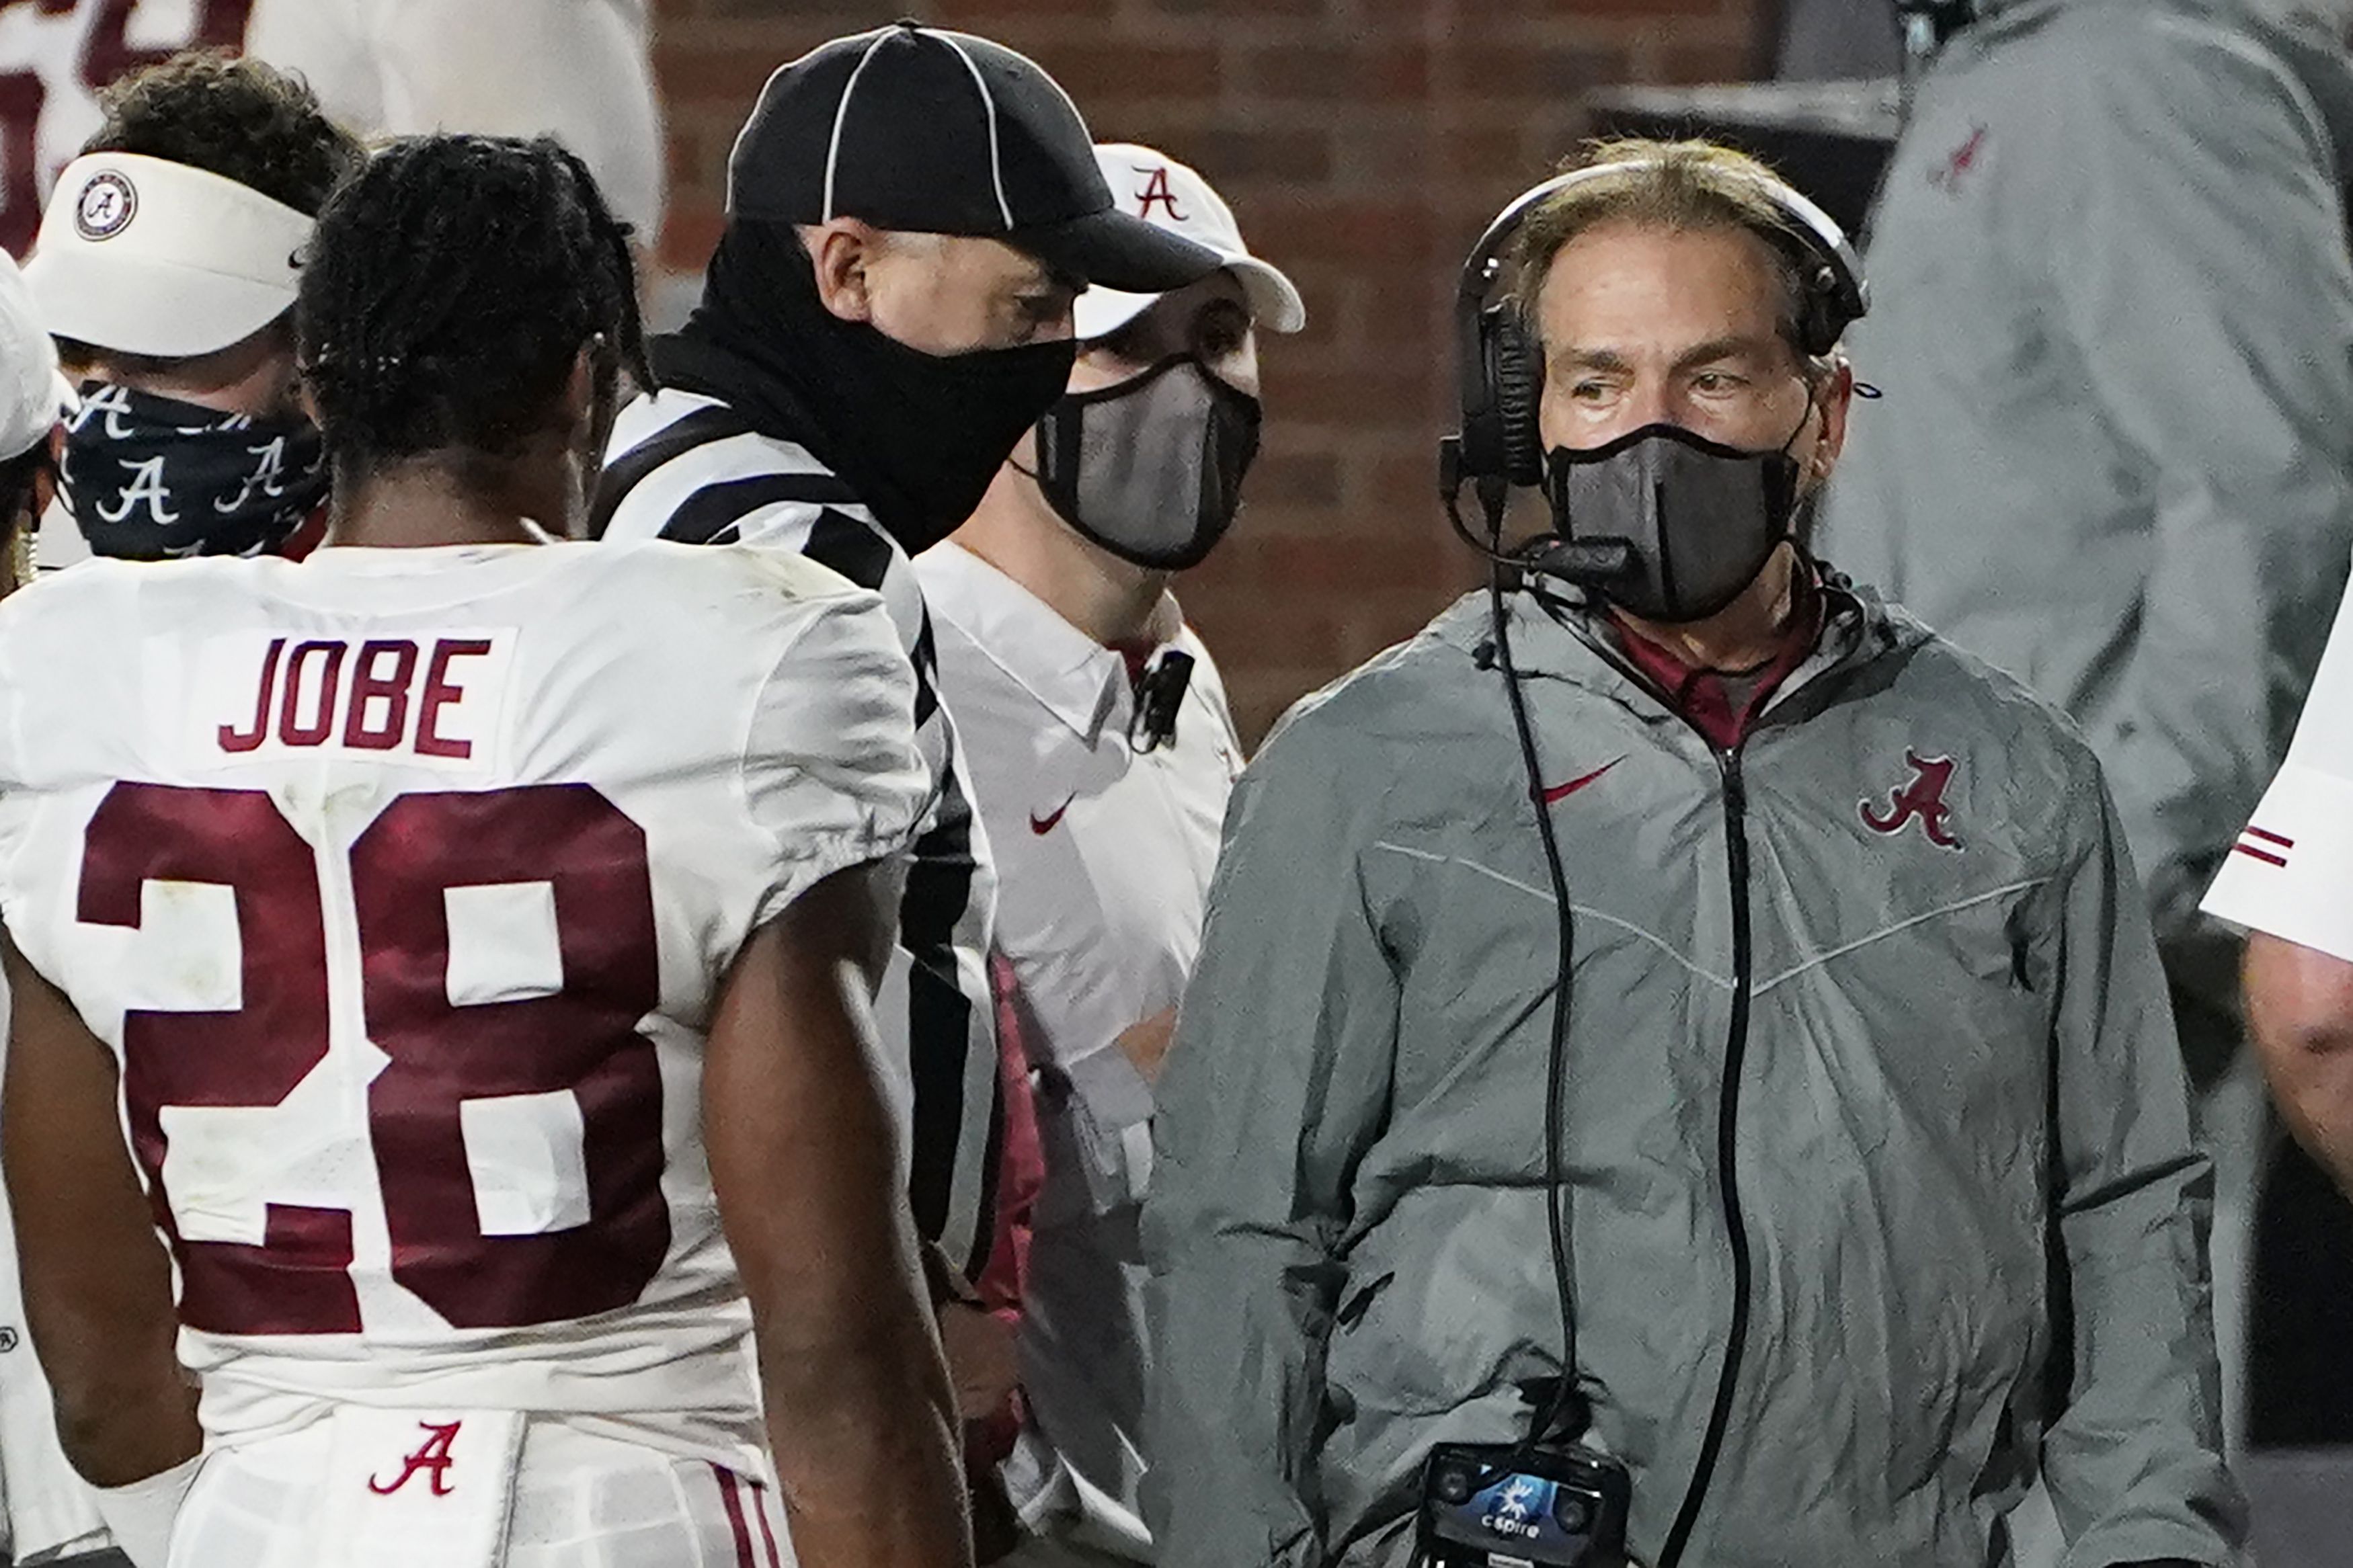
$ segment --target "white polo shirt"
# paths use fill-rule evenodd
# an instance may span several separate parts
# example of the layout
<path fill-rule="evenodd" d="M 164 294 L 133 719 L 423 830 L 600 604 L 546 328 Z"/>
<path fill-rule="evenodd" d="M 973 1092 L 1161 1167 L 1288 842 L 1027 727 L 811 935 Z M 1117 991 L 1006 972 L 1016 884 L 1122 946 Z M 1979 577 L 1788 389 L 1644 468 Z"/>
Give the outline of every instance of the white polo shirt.
<path fill-rule="evenodd" d="M 1150 1174 L 1151 1089 L 1114 1041 L 1127 1028 L 1176 1005 L 1194 962 L 1227 799 L 1244 757 L 1209 652 L 1188 628 L 1168 645 L 1197 661 L 1168 744 L 1139 753 L 1128 738 L 1136 701 L 1125 657 L 1099 644 L 1006 574 L 956 544 L 941 544 L 914 563 L 935 621 L 940 689 L 965 749 L 979 813 L 999 864 L 997 948 L 1010 963 L 1033 1071 L 1047 1174 L 1035 1215 L 1022 1347 L 1024 1383 L 1032 1425 L 1007 1475 L 1025 1520 L 1148 1559 L 1148 1539 L 1137 1515 L 1145 1271 L 1136 1239 L 1138 1205 Z"/>
<path fill-rule="evenodd" d="M 2202 908 L 2218 918 L 2353 962 L 2353 595 L 2341 606 L 2284 764 L 2206 895 Z"/>

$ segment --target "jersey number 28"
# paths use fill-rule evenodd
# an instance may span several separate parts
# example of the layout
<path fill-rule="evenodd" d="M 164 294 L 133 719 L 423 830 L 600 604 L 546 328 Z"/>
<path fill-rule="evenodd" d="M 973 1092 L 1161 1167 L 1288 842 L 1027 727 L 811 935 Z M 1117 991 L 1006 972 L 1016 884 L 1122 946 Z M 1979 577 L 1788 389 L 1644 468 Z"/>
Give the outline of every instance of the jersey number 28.
<path fill-rule="evenodd" d="M 661 1084 L 654 1046 L 636 1027 L 659 999 L 656 927 L 644 832 L 593 787 L 565 784 L 405 795 L 392 802 L 352 846 L 348 865 L 367 1037 L 391 1059 L 367 1087 L 367 1116 L 396 1280 L 459 1329 L 511 1328 L 578 1318 L 633 1302 L 657 1273 L 671 1237 L 662 1177 Z M 182 1320 L 195 1329 L 234 1335 L 355 1332 L 362 1329 L 349 1211 L 269 1203 L 260 1246 L 182 1238 L 164 1178 L 166 1108 L 277 1106 L 329 1057 L 328 929 L 316 855 L 265 793 L 121 783 L 102 801 L 88 827 L 77 917 L 87 924 L 138 928 L 145 883 L 169 881 L 225 885 L 233 891 L 242 950 L 242 1006 L 235 1012 L 129 1011 L 123 1024 L 124 1095 L 133 1145 L 182 1268 Z M 462 1108 L 470 1101 L 567 1092 L 577 1101 L 588 1202 L 586 1222 L 542 1235 L 484 1235 L 478 1215 Z M 450 889 L 535 882 L 551 887 L 564 984 L 551 994 L 463 1006 L 449 998 Z"/>

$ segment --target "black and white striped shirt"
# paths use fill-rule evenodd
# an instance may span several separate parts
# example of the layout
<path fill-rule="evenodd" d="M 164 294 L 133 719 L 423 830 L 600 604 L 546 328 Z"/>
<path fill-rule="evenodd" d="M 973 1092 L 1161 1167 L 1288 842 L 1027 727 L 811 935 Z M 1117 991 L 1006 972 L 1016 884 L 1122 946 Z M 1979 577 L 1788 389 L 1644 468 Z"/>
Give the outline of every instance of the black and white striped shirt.
<path fill-rule="evenodd" d="M 800 445 L 758 432 L 725 402 L 675 388 L 637 400 L 621 413 L 610 442 L 592 528 L 598 537 L 765 545 L 795 549 L 883 597 L 916 669 L 918 742 L 939 785 L 931 824 L 916 841 L 900 914 L 898 946 L 877 1003 L 882 1042 L 908 1075 L 913 1099 L 910 1198 L 919 1231 L 973 1278 L 985 1267 L 993 1237 L 995 1184 L 1003 1132 L 995 1030 L 986 961 L 995 898 L 994 873 L 950 721 L 937 696 L 932 626 L 911 561 L 842 479 Z"/>

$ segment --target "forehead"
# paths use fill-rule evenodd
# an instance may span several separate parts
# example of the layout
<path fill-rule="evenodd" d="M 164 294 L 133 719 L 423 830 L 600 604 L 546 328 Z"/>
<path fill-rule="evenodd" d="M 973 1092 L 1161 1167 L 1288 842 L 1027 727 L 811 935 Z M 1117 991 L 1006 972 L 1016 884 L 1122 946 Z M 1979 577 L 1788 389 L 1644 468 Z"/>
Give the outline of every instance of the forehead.
<path fill-rule="evenodd" d="M 1050 271 L 1043 262 L 994 237 L 965 236 L 937 236 L 940 266 L 944 277 L 981 286 L 1016 289 L 1044 284 L 1051 279 Z"/>
<path fill-rule="evenodd" d="M 1777 336 L 1787 293 L 1781 267 L 1768 242 L 1743 228 L 1727 227 L 1690 230 L 1613 221 L 1585 232 L 1560 247 L 1542 281 L 1538 326 L 1546 348 L 1556 351 L 1661 339 L 1700 340 Z"/>

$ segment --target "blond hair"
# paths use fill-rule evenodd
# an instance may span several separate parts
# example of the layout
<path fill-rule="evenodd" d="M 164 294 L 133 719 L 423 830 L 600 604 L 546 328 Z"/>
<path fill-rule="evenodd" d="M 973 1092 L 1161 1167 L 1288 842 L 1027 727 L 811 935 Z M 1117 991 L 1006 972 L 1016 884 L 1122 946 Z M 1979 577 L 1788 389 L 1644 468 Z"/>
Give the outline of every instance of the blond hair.
<path fill-rule="evenodd" d="M 1515 300 L 1534 327 L 1545 282 L 1560 251 L 1588 232 L 1616 223 L 1682 233 L 1746 231 L 1766 243 L 1782 299 L 1778 315 L 1781 334 L 1802 362 L 1815 363 L 1805 343 L 1804 243 L 1763 185 L 1782 184 L 1773 169 L 1757 158 L 1712 142 L 1628 138 L 1588 142 L 1572 168 L 1625 164 L 1623 171 L 1575 184 L 1543 202 L 1526 216 L 1513 240 L 1510 256 L 1516 273 Z"/>

